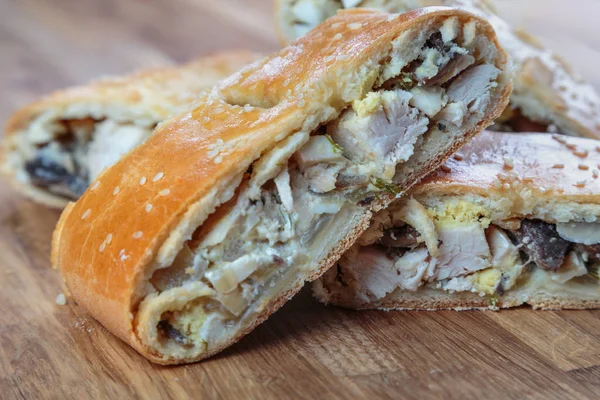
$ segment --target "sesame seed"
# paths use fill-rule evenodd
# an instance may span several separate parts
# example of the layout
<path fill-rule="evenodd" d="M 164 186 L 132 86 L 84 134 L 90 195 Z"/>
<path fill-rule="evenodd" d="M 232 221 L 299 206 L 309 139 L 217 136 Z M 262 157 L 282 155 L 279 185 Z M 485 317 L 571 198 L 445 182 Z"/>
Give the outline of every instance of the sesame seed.
<path fill-rule="evenodd" d="M 458 154 L 454 154 L 453 158 L 457 161 L 461 161 L 465 158 L 462 155 Z"/>
<path fill-rule="evenodd" d="M 153 206 L 152 204 L 147 204 L 145 207 L 145 211 L 148 212 L 150 212 Z"/>
<path fill-rule="evenodd" d="M 81 216 L 81 219 L 84 220 L 90 215 L 91 211 L 92 210 L 88 208 Z"/>
<path fill-rule="evenodd" d="M 583 164 L 579 164 L 578 167 L 581 170 L 589 170 L 589 166 Z"/>
<path fill-rule="evenodd" d="M 573 152 L 574 155 L 581 158 L 586 158 L 588 155 L 588 151 L 586 150 L 578 150 Z"/>
<path fill-rule="evenodd" d="M 100 181 L 95 181 L 93 185 L 90 187 L 90 191 L 94 191 L 95 190 L 99 187 L 100 183 Z"/>
<path fill-rule="evenodd" d="M 505 189 L 510 189 L 510 184 L 508 183 L 504 183 L 503 186 Z"/>
<path fill-rule="evenodd" d="M 159 193 L 160 196 L 166 196 L 170 194 L 170 189 L 163 189 L 165 190 L 161 190 Z M 216 158 L 221 158 L 219 157 L 218 157 Z M 216 159 L 215 160 L 216 162 Z"/>
<path fill-rule="evenodd" d="M 215 113 L 213 114 L 219 114 L 223 112 L 225 110 L 221 107 L 216 107 L 218 108 L 215 108 L 213 112 Z"/>
<path fill-rule="evenodd" d="M 145 184 L 147 180 L 145 176 L 144 176 L 140 179 L 139 183 L 140 185 L 144 185 Z"/>
<path fill-rule="evenodd" d="M 334 29 L 340 26 L 342 24 L 338 22 L 339 23 L 333 23 L 331 26 L 331 28 L 335 28 Z"/>
<path fill-rule="evenodd" d="M 333 40 L 340 40 L 342 37 L 341 33 L 336 33 L 338 34 L 334 35 Z"/>
<path fill-rule="evenodd" d="M 130 258 L 131 257 L 127 255 L 125 249 L 121 249 L 119 253 L 119 257 L 121 261 L 124 261 Z"/>
<path fill-rule="evenodd" d="M 305 106 L 305 101 L 303 100 L 301 100 L 298 102 L 298 106 L 302 108 L 303 107 Z"/>
<path fill-rule="evenodd" d="M 523 178 L 523 182 L 533 182 L 534 178 L 529 176 L 527 176 Z"/>
<path fill-rule="evenodd" d="M 203 118 L 203 120 L 206 124 L 207 123 L 210 121 L 210 118 L 206 116 Z"/>
<path fill-rule="evenodd" d="M 600 152 L 600 146 L 598 146 L 594 149 L 598 152 Z"/>
<path fill-rule="evenodd" d="M 392 21 L 398 18 L 400 14 L 394 14 L 390 15 L 387 19 L 387 21 Z"/>
<path fill-rule="evenodd" d="M 566 147 L 571 150 L 576 150 L 576 145 L 572 144 L 566 144 Z"/>
<path fill-rule="evenodd" d="M 158 172 L 160 173 L 156 174 L 152 180 L 154 181 L 152 182 L 155 182 L 163 178 L 164 174 L 163 172 Z"/>
<path fill-rule="evenodd" d="M 451 172 L 451 168 L 445 165 L 442 165 L 441 168 L 441 170 L 447 173 Z"/>
<path fill-rule="evenodd" d="M 351 23 L 347 25 L 348 28 L 352 30 L 360 29 L 363 25 L 360 23 Z"/>
<path fill-rule="evenodd" d="M 594 178 L 598 178 L 599 174 L 599 171 L 595 169 L 592 171 L 592 175 Z"/>
<path fill-rule="evenodd" d="M 580 181 L 578 181 L 575 186 L 580 187 L 584 187 L 586 183 L 586 181 L 584 180 Z"/>
<path fill-rule="evenodd" d="M 254 107 L 253 107 L 248 104 L 247 104 L 243 107 L 243 111 L 246 112 L 250 112 L 254 110 Z"/>
<path fill-rule="evenodd" d="M 112 241 L 113 235 L 109 233 L 106 237 L 105 240 L 106 244 L 110 244 Z"/>
<path fill-rule="evenodd" d="M 219 155 L 220 156 L 216 156 L 213 161 L 214 161 L 215 164 L 219 164 L 223 161 L 223 157 Z"/>
<path fill-rule="evenodd" d="M 510 169 L 514 168 L 514 164 L 511 158 L 507 157 L 504 157 L 504 166 L 505 168 Z"/>
<path fill-rule="evenodd" d="M 141 231 L 137 231 L 133 234 L 133 238 L 136 239 L 138 239 L 142 237 L 143 233 Z"/>
<path fill-rule="evenodd" d="M 289 77 L 288 77 L 284 80 L 283 85 L 284 87 L 288 86 L 290 84 L 290 80 L 291 81 Z"/>
<path fill-rule="evenodd" d="M 564 164 L 555 164 L 551 167 L 554 169 L 562 169 L 564 168 Z"/>
<path fill-rule="evenodd" d="M 105 250 L 106 246 L 106 242 L 104 240 L 99 247 L 99 251 L 102 252 Z"/>
<path fill-rule="evenodd" d="M 117 195 L 118 194 L 120 190 L 119 186 L 116 186 L 113 191 L 113 195 Z"/>

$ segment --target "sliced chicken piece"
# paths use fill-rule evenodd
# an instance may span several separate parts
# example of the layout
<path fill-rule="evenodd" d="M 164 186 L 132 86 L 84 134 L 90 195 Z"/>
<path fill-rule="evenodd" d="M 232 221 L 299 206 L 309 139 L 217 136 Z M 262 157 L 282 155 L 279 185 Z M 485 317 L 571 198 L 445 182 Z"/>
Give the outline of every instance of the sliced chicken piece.
<path fill-rule="evenodd" d="M 486 64 L 474 67 L 464 72 L 453 81 L 447 91 L 450 101 L 459 103 L 463 102 L 469 109 L 476 108 L 489 100 L 489 94 L 487 94 L 492 87 L 500 71 L 493 65 Z"/>
<path fill-rule="evenodd" d="M 360 293 L 367 298 L 373 297 L 377 299 L 383 298 L 387 294 L 392 292 L 398 285 L 401 279 L 395 266 L 394 261 L 387 257 L 383 250 L 374 246 L 362 247 L 353 263 L 362 267 L 358 268 L 353 268 L 347 269 L 352 273 L 355 280 L 357 281 Z"/>
<path fill-rule="evenodd" d="M 406 253 L 396 261 L 395 266 L 399 274 L 399 279 L 396 286 L 402 289 L 415 291 L 420 287 L 425 279 L 429 278 L 432 274 L 431 262 L 429 253 L 425 247 L 422 247 Z"/>
<path fill-rule="evenodd" d="M 422 247 L 412 251 L 407 252 L 401 257 L 394 261 L 386 256 L 385 252 L 381 248 L 374 246 L 370 246 L 361 248 L 354 262 L 362 267 L 351 269 L 354 278 L 359 285 L 360 293 L 365 296 L 379 299 L 399 288 L 406 290 L 415 290 L 420 286 L 422 281 L 432 275 L 432 267 L 429 254 L 426 248 Z"/>
<path fill-rule="evenodd" d="M 487 240 L 491 250 L 492 258 L 492 264 L 494 267 L 504 271 L 512 268 L 519 260 L 519 252 L 517 247 L 512 242 L 506 233 L 498 227 L 491 225 L 485 232 Z"/>
<path fill-rule="evenodd" d="M 344 155 L 356 162 L 366 162 L 370 161 L 379 162 L 384 159 L 392 159 L 394 163 L 401 161 L 406 161 L 413 152 L 413 148 L 418 137 L 427 131 L 428 119 L 420 115 L 418 109 L 408 106 L 412 95 L 406 91 L 398 90 L 396 91 L 383 91 L 374 93 L 365 100 L 369 104 L 359 104 L 346 111 L 336 123 L 329 125 L 328 131 L 335 142 L 340 144 L 344 150 Z"/>
<path fill-rule="evenodd" d="M 463 275 L 476 271 L 482 270 L 491 266 L 491 256 L 490 249 L 487 242 L 483 228 L 478 222 L 468 223 L 462 223 L 448 222 L 438 224 L 438 230 L 439 238 L 442 243 L 439 248 L 439 252 L 436 279 L 441 280 Z"/>

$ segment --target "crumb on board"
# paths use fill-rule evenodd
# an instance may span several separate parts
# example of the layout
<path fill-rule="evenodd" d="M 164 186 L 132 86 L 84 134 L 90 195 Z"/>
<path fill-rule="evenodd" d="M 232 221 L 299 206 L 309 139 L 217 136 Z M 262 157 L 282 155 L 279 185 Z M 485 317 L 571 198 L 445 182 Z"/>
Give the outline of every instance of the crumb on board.
<path fill-rule="evenodd" d="M 61 293 L 58 294 L 55 300 L 55 303 L 58 305 L 63 306 L 67 304 L 67 300 L 65 294 L 61 292 Z"/>

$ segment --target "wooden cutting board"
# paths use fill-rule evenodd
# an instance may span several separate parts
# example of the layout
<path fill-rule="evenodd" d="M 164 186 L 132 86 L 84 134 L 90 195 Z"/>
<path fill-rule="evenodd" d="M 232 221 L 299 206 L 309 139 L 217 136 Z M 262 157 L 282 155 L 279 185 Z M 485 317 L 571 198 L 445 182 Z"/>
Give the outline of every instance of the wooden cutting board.
<path fill-rule="evenodd" d="M 320 306 L 306 289 L 237 345 L 205 362 L 179 367 L 163 367 L 150 364 L 71 303 L 66 306 L 55 305 L 55 298 L 61 291 L 59 275 L 49 267 L 50 237 L 59 213 L 26 201 L 0 181 L 0 399 L 175 398 L 308 398 L 375 398 L 446 399 L 483 398 L 596 399 L 600 397 L 600 311 L 534 312 L 527 308 L 498 312 L 358 312 Z M 226 48 L 248 48 L 264 52 L 278 47 L 273 32 L 270 0 L 170 0 L 55 0 L 0 0 L 0 117 L 3 121 L 13 109 L 52 89 L 84 81 L 102 74 L 122 73 L 139 67 L 185 60 L 205 52 Z M 571 23 L 582 60 L 599 60 L 595 26 Z M 517 3 L 527 9 L 542 2 L 530 0 L 507 4 L 507 12 L 515 14 L 532 29 L 545 30 L 556 14 L 532 24 L 525 14 L 515 13 Z M 579 0 L 589 5 L 585 14 L 600 15 L 600 4 Z M 600 75 L 588 77 L 600 83 Z M 548 40 L 565 40 L 561 35 Z"/>

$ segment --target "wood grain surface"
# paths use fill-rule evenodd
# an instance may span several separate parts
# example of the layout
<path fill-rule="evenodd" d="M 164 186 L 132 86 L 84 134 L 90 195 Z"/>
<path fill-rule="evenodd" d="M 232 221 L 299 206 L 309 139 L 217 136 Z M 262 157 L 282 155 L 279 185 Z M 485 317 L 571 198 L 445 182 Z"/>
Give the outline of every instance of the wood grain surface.
<path fill-rule="evenodd" d="M 179 367 L 160 367 L 149 363 L 73 305 L 57 306 L 54 299 L 61 292 L 59 275 L 49 267 L 50 236 L 59 213 L 24 200 L 0 181 L 0 399 L 233 398 L 285 398 L 528 399 L 600 399 L 600 311 L 562 312 L 534 312 L 527 308 L 498 312 L 356 312 L 318 305 L 305 290 L 236 346 L 205 362 Z M 222 49 L 247 48 L 260 51 L 277 49 L 269 0 L 0 0 L 0 118 L 3 122 L 13 110 L 45 92 L 103 75 L 121 73 L 147 66 L 181 62 L 204 53 Z M 501 11 L 560 48 L 600 88 L 600 45 L 596 18 L 600 13 L 598 0 L 572 0 L 563 11 L 556 7 L 566 3 L 556 0 L 498 1 Z"/>

